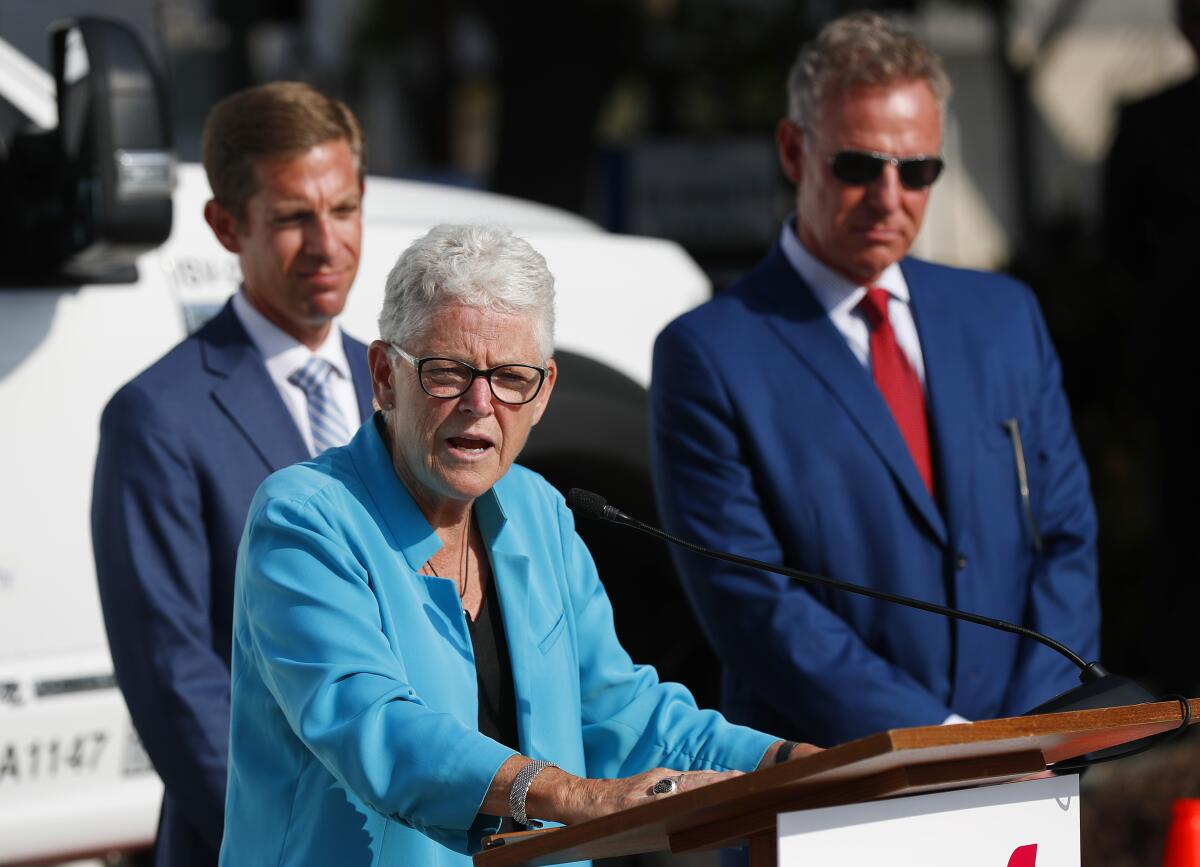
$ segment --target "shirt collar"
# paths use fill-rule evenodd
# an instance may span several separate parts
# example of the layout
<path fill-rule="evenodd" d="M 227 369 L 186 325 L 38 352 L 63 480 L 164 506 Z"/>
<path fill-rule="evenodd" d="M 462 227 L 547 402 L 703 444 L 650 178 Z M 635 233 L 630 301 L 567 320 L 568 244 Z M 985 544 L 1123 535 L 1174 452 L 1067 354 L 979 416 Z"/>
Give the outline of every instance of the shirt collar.
<path fill-rule="evenodd" d="M 440 538 L 429 524 L 412 494 L 395 469 L 386 439 L 386 421 L 382 412 L 376 411 L 370 422 L 361 427 L 348 446 L 360 480 L 369 492 L 378 511 L 410 568 L 416 573 L 443 546 Z M 494 486 L 474 500 L 474 508 L 479 528 L 490 550 L 498 550 L 503 540 L 502 532 L 508 523 L 504 501 L 520 496 L 515 493 L 502 494 L 501 489 L 508 489 L 503 476 Z"/>
<path fill-rule="evenodd" d="M 785 221 L 781 231 L 780 242 L 784 256 L 811 290 L 828 315 L 833 316 L 835 312 L 853 310 L 866 294 L 867 287 L 855 284 L 816 258 L 801 242 L 795 230 L 795 214 L 791 214 Z M 891 263 L 870 286 L 886 289 L 893 297 L 906 303 L 910 301 L 910 292 L 899 263 Z"/>
<path fill-rule="evenodd" d="M 285 378 L 305 364 L 311 356 L 317 356 L 329 362 L 336 373 L 346 380 L 350 380 L 350 371 L 339 324 L 335 319 L 324 341 L 314 352 L 263 316 L 247 299 L 243 285 L 231 300 L 234 310 L 272 375 L 279 373 Z"/>

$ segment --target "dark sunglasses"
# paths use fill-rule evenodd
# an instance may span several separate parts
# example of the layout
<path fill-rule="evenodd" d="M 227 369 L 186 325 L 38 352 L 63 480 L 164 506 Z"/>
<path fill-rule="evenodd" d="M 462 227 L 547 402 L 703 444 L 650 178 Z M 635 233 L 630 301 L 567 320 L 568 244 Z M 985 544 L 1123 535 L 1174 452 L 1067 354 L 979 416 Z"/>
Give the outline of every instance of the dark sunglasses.
<path fill-rule="evenodd" d="M 901 184 L 909 190 L 922 190 L 932 185 L 938 178 L 944 166 L 944 162 L 940 157 L 923 155 L 908 157 L 897 157 L 876 152 L 845 150 L 835 154 L 830 161 L 830 170 L 835 179 L 845 184 L 859 186 L 868 184 L 879 178 L 886 164 L 896 166 Z"/>

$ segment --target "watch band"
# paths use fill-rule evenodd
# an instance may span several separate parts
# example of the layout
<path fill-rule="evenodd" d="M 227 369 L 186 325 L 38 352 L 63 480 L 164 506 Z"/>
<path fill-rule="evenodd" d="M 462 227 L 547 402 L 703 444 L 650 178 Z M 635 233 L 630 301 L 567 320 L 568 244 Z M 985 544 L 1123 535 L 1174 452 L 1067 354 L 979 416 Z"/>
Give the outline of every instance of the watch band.
<path fill-rule="evenodd" d="M 783 742 L 778 749 L 775 758 L 775 763 L 783 763 L 789 759 L 792 752 L 799 744 L 795 741 L 788 740 Z"/>
<path fill-rule="evenodd" d="M 511 785 L 508 801 L 511 815 L 515 822 L 530 828 L 536 828 L 541 827 L 541 823 L 528 817 L 525 810 L 528 791 L 535 777 L 544 769 L 558 766 L 551 762 L 535 760 L 524 766 L 516 775 Z"/>

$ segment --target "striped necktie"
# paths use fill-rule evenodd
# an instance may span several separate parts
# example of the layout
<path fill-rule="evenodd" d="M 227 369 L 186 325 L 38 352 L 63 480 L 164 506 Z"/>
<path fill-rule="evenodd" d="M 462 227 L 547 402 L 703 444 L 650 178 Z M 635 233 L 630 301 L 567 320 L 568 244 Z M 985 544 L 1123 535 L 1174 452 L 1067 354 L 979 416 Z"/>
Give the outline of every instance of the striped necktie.
<path fill-rule="evenodd" d="M 313 446 L 313 455 L 318 455 L 330 448 L 346 444 L 350 438 L 350 432 L 343 414 L 334 399 L 330 385 L 330 379 L 334 372 L 333 364 L 322 358 L 312 355 L 305 364 L 290 375 L 288 381 L 305 392 Z"/>

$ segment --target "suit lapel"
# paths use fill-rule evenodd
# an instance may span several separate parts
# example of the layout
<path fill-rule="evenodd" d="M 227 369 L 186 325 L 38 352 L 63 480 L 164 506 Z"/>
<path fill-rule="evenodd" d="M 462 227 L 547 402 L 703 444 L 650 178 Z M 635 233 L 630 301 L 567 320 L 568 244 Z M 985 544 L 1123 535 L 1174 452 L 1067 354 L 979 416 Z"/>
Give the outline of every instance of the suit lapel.
<path fill-rule="evenodd" d="M 946 526 L 936 504 L 925 487 L 891 413 L 869 373 L 853 354 L 840 333 L 776 244 L 761 267 L 757 284 L 769 298 L 765 308 L 769 325 L 803 362 L 845 410 L 873 449 L 884 462 L 898 484 L 939 541 L 946 543 Z"/>
<path fill-rule="evenodd" d="M 974 397 L 964 361 L 970 354 L 960 318 L 949 314 L 952 299 L 947 299 L 944 294 L 954 290 L 938 281 L 936 274 L 925 263 L 906 259 L 901 265 L 911 293 L 912 307 L 926 369 L 927 412 L 941 498 L 951 541 L 957 541 L 961 532 L 963 512 L 967 504 L 973 482 L 974 448 L 977 438 L 969 420 L 980 417 L 971 409 Z"/>
<path fill-rule="evenodd" d="M 310 455 L 301 435 L 245 330 L 237 319 L 231 305 L 227 303 L 221 312 L 203 329 L 201 344 L 203 363 L 219 380 L 212 390 L 214 399 L 253 448 L 273 471 L 307 459 Z"/>
<path fill-rule="evenodd" d="M 373 391 L 368 363 L 366 346 L 357 340 L 350 337 L 343 331 L 342 336 L 345 354 L 350 367 L 352 379 L 358 402 L 360 415 L 358 421 L 361 424 L 373 415 Z"/>

